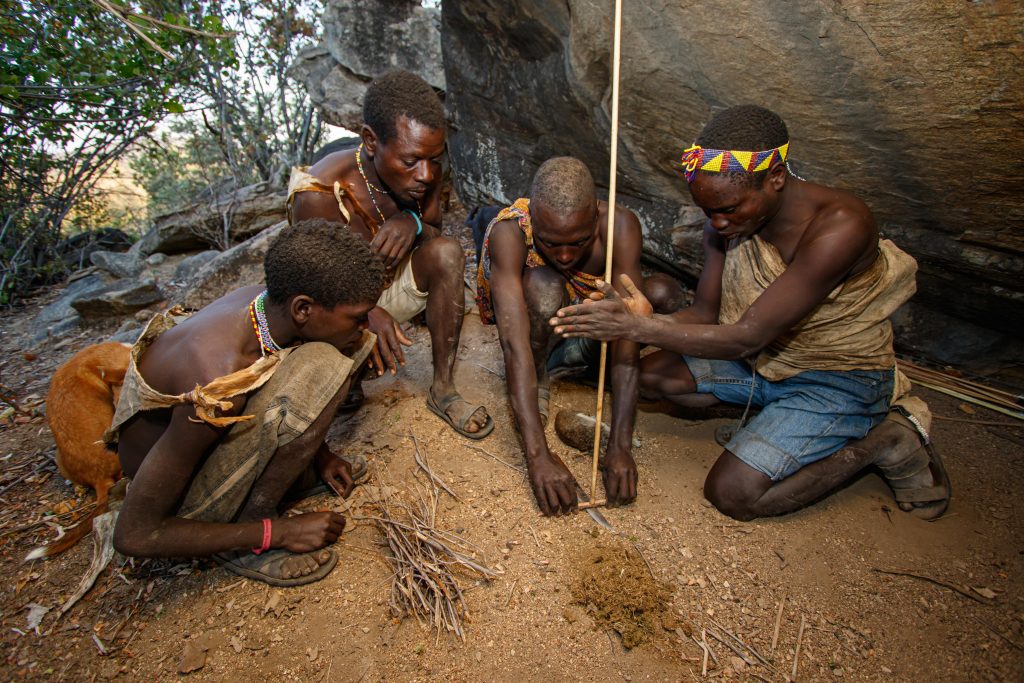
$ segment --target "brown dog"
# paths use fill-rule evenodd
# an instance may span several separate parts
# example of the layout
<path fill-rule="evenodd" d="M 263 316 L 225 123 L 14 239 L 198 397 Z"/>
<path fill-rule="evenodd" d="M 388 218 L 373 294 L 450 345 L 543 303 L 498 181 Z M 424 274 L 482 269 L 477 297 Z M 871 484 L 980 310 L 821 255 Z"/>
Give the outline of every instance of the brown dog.
<path fill-rule="evenodd" d="M 57 446 L 56 461 L 61 474 L 72 482 L 93 488 L 96 493 L 96 507 L 85 519 L 56 542 L 33 550 L 25 559 L 29 560 L 56 555 L 73 546 L 91 530 L 93 518 L 107 511 L 109 490 L 121 477 L 121 467 L 117 454 L 102 443 L 102 435 L 112 422 L 115 408 L 129 362 L 130 345 L 108 342 L 88 347 L 80 351 L 54 372 L 46 401 L 48 421 Z"/>

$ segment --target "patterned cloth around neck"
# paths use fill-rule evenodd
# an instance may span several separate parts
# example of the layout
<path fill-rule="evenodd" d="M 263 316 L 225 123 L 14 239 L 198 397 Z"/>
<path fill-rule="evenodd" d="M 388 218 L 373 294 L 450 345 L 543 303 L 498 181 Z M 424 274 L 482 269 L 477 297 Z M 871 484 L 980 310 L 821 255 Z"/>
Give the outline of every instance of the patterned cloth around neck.
<path fill-rule="evenodd" d="M 528 198 L 520 198 L 500 212 L 486 228 L 477 271 L 477 295 L 476 299 L 481 319 L 484 324 L 494 324 L 496 319 L 491 296 L 490 280 L 491 274 L 491 255 L 489 243 L 491 232 L 495 225 L 502 221 L 515 219 L 522 232 L 527 250 L 525 268 L 530 269 L 549 265 L 534 246 L 533 231 Z M 588 298 L 590 294 L 599 290 L 596 283 L 603 277 L 572 269 L 568 274 L 565 285 L 569 298 L 570 304 L 578 304 Z"/>

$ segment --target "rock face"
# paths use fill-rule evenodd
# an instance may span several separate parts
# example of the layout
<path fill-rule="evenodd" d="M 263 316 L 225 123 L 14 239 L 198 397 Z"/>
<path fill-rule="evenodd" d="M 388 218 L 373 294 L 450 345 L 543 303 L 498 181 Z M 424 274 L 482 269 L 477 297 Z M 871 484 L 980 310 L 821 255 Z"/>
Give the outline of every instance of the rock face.
<path fill-rule="evenodd" d="M 145 264 L 139 253 L 137 242 L 133 247 L 126 252 L 122 253 L 112 251 L 100 250 L 93 252 L 90 256 L 90 260 L 93 265 L 119 278 L 134 277 L 141 272 Z"/>
<path fill-rule="evenodd" d="M 357 0 L 333 0 L 326 3 L 323 17 L 323 43 L 301 53 L 289 75 L 304 83 L 312 100 L 320 109 L 327 123 L 358 131 L 361 123 L 363 93 L 372 79 L 388 71 L 402 69 L 416 73 L 437 89 L 445 90 L 445 78 L 441 61 L 440 10 L 422 7 L 418 0 L 387 0 L 383 2 L 369 2 Z"/>
<path fill-rule="evenodd" d="M 238 287 L 264 283 L 263 260 L 272 241 L 287 224 L 286 219 L 244 242 L 212 258 L 196 273 L 188 284 L 183 304 L 189 308 L 198 309 Z"/>
<path fill-rule="evenodd" d="M 98 318 L 131 314 L 165 299 L 154 279 L 148 278 L 140 281 L 128 280 L 120 280 L 87 295 L 77 297 L 70 305 L 84 318 Z"/>
<path fill-rule="evenodd" d="M 139 241 L 138 248 L 143 258 L 156 253 L 172 254 L 239 242 L 252 236 L 286 218 L 286 193 L 282 191 L 274 192 L 264 182 L 233 191 L 211 201 L 199 202 L 180 211 L 156 218 L 153 228 Z M 225 239 L 225 222 L 227 222 L 227 239 Z"/>
<path fill-rule="evenodd" d="M 92 272 L 88 272 L 68 283 L 59 297 L 40 311 L 33 322 L 30 331 L 30 343 L 34 345 L 65 333 L 78 327 L 81 317 L 72 304 L 79 299 L 90 296 L 110 286 L 116 280 L 103 273 L 95 272 L 94 268 Z"/>
<path fill-rule="evenodd" d="M 921 266 L 916 304 L 1006 335 L 1017 335 L 1024 312 L 1024 142 L 1019 123 L 1024 112 L 1023 10 L 1019 4 L 992 2 L 881 3 L 866 1 L 799 0 L 789 3 L 675 3 L 641 0 L 624 4 L 618 168 L 618 198 L 640 214 L 648 247 L 694 276 L 699 269 L 699 213 L 693 210 L 678 164 L 679 156 L 715 110 L 750 101 L 776 110 L 788 123 L 794 170 L 805 178 L 854 191 L 871 206 L 883 233 L 916 257 Z M 612 2 L 592 0 L 530 0 L 513 4 L 494 0 L 443 2 L 442 24 L 447 105 L 452 122 L 450 146 L 457 191 L 466 203 L 510 200 L 525 192 L 536 167 L 549 156 L 568 154 L 584 159 L 602 187 L 608 184 Z M 931 348 L 941 355 L 941 338 Z"/>

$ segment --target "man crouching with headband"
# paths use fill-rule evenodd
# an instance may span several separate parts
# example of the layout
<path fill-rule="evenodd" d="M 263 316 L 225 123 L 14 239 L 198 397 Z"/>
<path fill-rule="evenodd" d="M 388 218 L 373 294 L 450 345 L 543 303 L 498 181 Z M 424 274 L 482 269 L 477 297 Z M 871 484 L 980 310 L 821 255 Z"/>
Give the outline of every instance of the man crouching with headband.
<path fill-rule="evenodd" d="M 759 106 L 730 107 L 713 117 L 681 159 L 693 200 L 707 215 L 704 231 L 704 265 L 692 307 L 667 315 L 655 315 L 642 293 L 624 279 L 625 299 L 604 284 L 605 299 L 561 309 L 551 323 L 558 334 L 604 340 L 624 339 L 661 348 L 641 361 L 640 393 L 695 408 L 721 402 L 760 407 L 759 414 L 715 435 L 724 449 L 705 480 L 704 495 L 723 513 L 739 520 L 789 513 L 821 499 L 871 464 L 880 467 L 901 508 L 925 519 L 937 519 L 948 507 L 951 486 L 942 463 L 928 441 L 929 413 L 923 401 L 905 396 L 910 385 L 896 368 L 890 315 L 915 292 L 916 261 L 880 235 L 869 208 L 852 194 L 801 180 L 788 172 L 789 134 L 781 117 Z"/>

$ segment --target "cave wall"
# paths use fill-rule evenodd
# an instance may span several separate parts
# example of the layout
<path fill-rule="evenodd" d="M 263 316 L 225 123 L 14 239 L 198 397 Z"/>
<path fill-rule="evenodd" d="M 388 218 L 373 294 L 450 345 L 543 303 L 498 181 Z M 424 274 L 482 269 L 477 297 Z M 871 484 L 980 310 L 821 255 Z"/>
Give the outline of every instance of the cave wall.
<path fill-rule="evenodd" d="M 391 70 L 404 69 L 417 74 L 439 91 L 445 91 L 445 80 L 441 54 L 440 25 L 440 9 L 421 6 L 419 0 L 326 0 L 321 20 L 323 30 L 321 44 L 302 51 L 288 72 L 291 77 L 303 83 L 312 101 L 321 111 L 326 122 L 358 133 L 362 122 L 362 102 L 365 89 L 374 78 Z"/>
<path fill-rule="evenodd" d="M 926 3 L 806 0 L 761 3 L 634 0 L 624 3 L 620 97 L 619 199 L 640 214 L 649 248 L 678 262 L 692 276 L 699 271 L 701 214 L 691 204 L 677 161 L 713 112 L 734 104 L 757 103 L 779 112 L 790 128 L 793 169 L 806 179 L 848 189 L 872 206 L 882 232 L 916 257 L 921 266 L 916 304 L 969 323 L 974 335 L 985 337 L 971 352 L 997 352 L 1008 336 L 1019 336 L 1024 310 L 1024 129 L 1024 76 L 1024 10 L 1019 3 L 940 0 Z M 468 202 L 511 199 L 525 192 L 536 166 L 551 155 L 572 154 L 588 163 L 600 185 L 607 187 L 610 125 L 610 63 L 613 3 L 609 0 L 447 1 L 442 6 L 442 45 L 452 131 L 450 140 L 457 190 Z M 908 320 L 927 318 L 921 310 Z"/>
<path fill-rule="evenodd" d="M 712 113 L 733 104 L 757 103 L 779 112 L 790 127 L 792 168 L 804 178 L 854 191 L 871 206 L 883 232 L 920 261 L 918 295 L 894 320 L 903 348 L 949 362 L 1024 358 L 1019 341 L 1024 302 L 1024 4 L 1007 0 L 896 2 L 872 0 L 798 0 L 778 2 L 627 0 L 624 5 L 617 199 L 637 211 L 645 230 L 645 250 L 673 264 L 692 280 L 700 270 L 702 214 L 692 205 L 677 161 Z M 411 69 L 446 94 L 455 189 L 467 204 L 508 201 L 525 193 L 536 167 L 550 156 L 570 154 L 585 160 L 602 188 L 608 184 L 612 0 L 447 0 L 440 9 L 423 7 L 415 0 L 328 0 L 324 6 L 324 43 L 301 56 L 293 69 L 329 122 L 358 130 L 363 91 L 371 78 L 393 68 Z"/>

